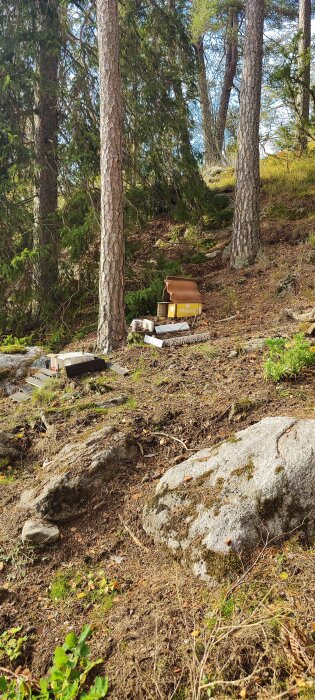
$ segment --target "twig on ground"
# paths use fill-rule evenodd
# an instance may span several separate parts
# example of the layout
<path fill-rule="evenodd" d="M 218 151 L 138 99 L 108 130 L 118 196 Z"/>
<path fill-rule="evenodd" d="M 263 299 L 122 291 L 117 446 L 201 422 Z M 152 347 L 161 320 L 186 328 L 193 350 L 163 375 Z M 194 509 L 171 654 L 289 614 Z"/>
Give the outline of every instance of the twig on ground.
<path fill-rule="evenodd" d="M 166 437 L 175 441 L 182 445 L 186 451 L 195 451 L 195 447 L 193 450 L 187 447 L 187 446 L 183 441 L 176 437 L 163 432 L 153 432 L 152 434 L 154 435 Z"/>
<path fill-rule="evenodd" d="M 224 318 L 212 321 L 214 322 L 212 323 L 219 323 L 226 322 L 234 320 L 238 317 L 238 314 L 237 314 Z"/>
<path fill-rule="evenodd" d="M 124 521 L 119 514 L 118 517 L 123 526 L 135 543 L 139 547 L 143 549 L 148 552 L 149 551 L 148 547 L 141 542 L 138 538 L 132 531 L 129 527 Z"/>

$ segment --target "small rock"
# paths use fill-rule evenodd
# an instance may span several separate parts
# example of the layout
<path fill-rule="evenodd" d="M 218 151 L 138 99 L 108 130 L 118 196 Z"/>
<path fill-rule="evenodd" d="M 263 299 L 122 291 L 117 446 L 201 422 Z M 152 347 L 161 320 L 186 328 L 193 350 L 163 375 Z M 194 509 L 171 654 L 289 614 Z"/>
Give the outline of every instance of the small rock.
<path fill-rule="evenodd" d="M 162 406 L 160 406 L 155 409 L 151 421 L 152 425 L 156 427 L 161 426 L 163 426 L 170 421 L 173 417 L 173 412 L 168 409 Z"/>
<path fill-rule="evenodd" d="M 14 437 L 12 433 L 9 433 L 5 431 L 0 431 L 0 445 L 10 445 L 14 439 Z"/>
<path fill-rule="evenodd" d="M 260 351 L 264 349 L 266 345 L 266 338 L 251 338 L 243 347 L 243 351 L 247 353 L 255 352 L 256 351 Z"/>
<path fill-rule="evenodd" d="M 205 254 L 205 257 L 208 259 L 213 259 L 220 255 L 221 251 L 219 250 L 215 250 L 215 251 Z"/>
<path fill-rule="evenodd" d="M 27 520 L 24 525 L 22 531 L 21 538 L 23 543 L 30 544 L 46 544 L 46 545 L 55 543 L 59 539 L 60 535 L 59 529 L 57 526 L 41 521 Z"/>
<path fill-rule="evenodd" d="M 314 337 L 315 335 L 315 323 L 312 323 L 306 332 L 306 335 L 309 337 Z"/>
<path fill-rule="evenodd" d="M 233 359 L 237 357 L 238 355 L 238 351 L 236 350 L 231 350 L 228 356 L 229 359 Z"/>
<path fill-rule="evenodd" d="M 31 368 L 32 369 L 45 368 L 47 367 L 47 363 L 49 360 L 48 356 L 46 355 L 42 355 L 42 356 L 38 358 L 32 363 Z"/>
<path fill-rule="evenodd" d="M 18 451 L 13 447 L 11 447 L 7 445 L 0 444 L 0 461 L 4 459 L 7 463 L 10 462 L 16 462 L 20 455 Z"/>
<path fill-rule="evenodd" d="M 7 396 L 9 396 L 15 392 L 17 391 L 17 386 L 14 384 L 10 382 L 11 383 L 5 383 L 4 387 L 4 391 L 5 391 Z"/>
<path fill-rule="evenodd" d="M 278 295 L 282 295 L 288 291 L 295 292 L 297 288 L 297 277 L 294 275 L 289 274 L 286 277 L 281 280 L 277 288 L 276 292 Z"/>
<path fill-rule="evenodd" d="M 103 408 L 109 408 L 116 405 L 120 405 L 126 402 L 126 396 L 120 395 L 121 396 L 113 397 L 109 398 L 105 400 L 95 402 L 98 407 Z"/>
<path fill-rule="evenodd" d="M 229 260 L 231 253 L 231 244 L 228 244 L 224 249 L 222 255 L 222 260 L 225 261 Z"/>
<path fill-rule="evenodd" d="M 134 438 L 112 427 L 107 426 L 87 436 L 86 440 L 78 439 L 65 445 L 60 452 L 54 456 L 45 468 L 47 477 L 40 476 L 33 489 L 22 492 L 19 507 L 32 513 L 36 519 L 58 523 L 68 521 L 79 512 L 85 509 L 90 498 L 105 489 L 112 478 L 118 475 L 120 471 L 132 466 L 139 456 L 139 448 Z"/>

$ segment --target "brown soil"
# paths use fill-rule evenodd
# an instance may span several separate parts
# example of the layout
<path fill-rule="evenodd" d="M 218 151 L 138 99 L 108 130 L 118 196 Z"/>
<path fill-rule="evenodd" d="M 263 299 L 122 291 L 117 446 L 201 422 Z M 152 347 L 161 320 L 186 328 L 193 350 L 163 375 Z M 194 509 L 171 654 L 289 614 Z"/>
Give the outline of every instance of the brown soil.
<path fill-rule="evenodd" d="M 22 662 L 36 675 L 46 672 L 55 646 L 62 641 L 69 627 L 79 631 L 83 624 L 91 621 L 94 631 L 91 643 L 93 655 L 101 656 L 110 679 L 110 697 L 116 700 L 210 698 L 206 686 L 213 681 L 212 698 L 238 698 L 315 697 L 310 689 L 314 668 L 315 570 L 313 549 L 305 549 L 295 540 L 278 548 L 262 550 L 253 568 L 228 596 L 233 579 L 210 591 L 162 548 L 153 545 L 141 528 L 142 509 L 164 470 L 191 455 L 190 451 L 214 444 L 267 415 L 288 415 L 314 418 L 314 372 L 309 371 L 294 381 L 273 384 L 263 379 L 263 351 L 243 352 L 246 341 L 255 337 L 291 335 L 298 330 L 298 324 L 285 318 L 283 308 L 305 309 L 314 305 L 314 264 L 308 262 L 309 245 L 301 241 L 296 244 L 267 243 L 264 259 L 246 271 L 235 272 L 219 259 L 185 267 L 185 272 L 196 277 L 204 299 L 204 312 L 195 325 L 196 332 L 210 330 L 213 339 L 203 345 L 160 350 L 152 347 L 129 346 L 114 354 L 115 360 L 128 367 L 131 374 L 125 378 L 110 372 L 103 373 L 108 396 L 127 395 L 127 404 L 101 411 L 92 404 L 106 395 L 100 395 L 99 375 L 59 385 L 58 392 L 43 409 L 30 403 L 16 409 L 7 398 L 0 401 L 0 429 L 14 429 L 20 436 L 23 457 L 12 484 L 0 486 L 1 587 L 0 631 L 17 624 L 28 630 L 29 640 Z M 96 494 L 80 518 L 62 527 L 62 539 L 56 546 L 32 551 L 19 545 L 19 529 L 23 521 L 14 511 L 20 492 L 30 484 L 45 460 L 58 451 L 68 441 L 106 424 L 118 425 L 136 438 L 144 455 L 134 469 L 113 481 L 107 494 Z M 108 579 L 117 581 L 118 594 L 104 606 L 78 598 L 75 592 L 56 603 L 48 594 L 57 572 L 69 570 L 73 580 L 78 572 L 103 570 Z M 171 225 L 163 219 L 143 232 L 145 257 L 157 238 Z M 279 295 L 279 283 L 290 274 L 295 276 L 295 284 Z M 90 349 L 94 346 L 94 335 L 70 347 Z M 39 420 L 41 409 L 52 426 L 47 436 Z M 249 407 L 240 414 L 229 412 L 233 403 Z M 74 398 L 72 402 L 63 400 L 66 391 Z M 230 351 L 239 350 L 237 357 L 229 358 Z M 220 319 L 236 315 L 228 322 Z"/>

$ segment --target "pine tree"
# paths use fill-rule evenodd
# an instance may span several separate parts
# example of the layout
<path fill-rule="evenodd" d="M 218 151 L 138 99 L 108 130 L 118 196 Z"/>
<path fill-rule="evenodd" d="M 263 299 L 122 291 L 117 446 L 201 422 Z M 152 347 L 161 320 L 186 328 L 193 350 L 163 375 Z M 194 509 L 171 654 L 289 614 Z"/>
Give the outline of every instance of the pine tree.
<path fill-rule="evenodd" d="M 299 41 L 298 58 L 299 78 L 300 82 L 298 100 L 298 113 L 299 117 L 298 124 L 298 137 L 299 149 L 301 153 L 307 149 L 307 135 L 306 130 L 309 120 L 310 96 L 310 68 L 311 64 L 310 57 L 311 33 L 311 0 L 299 0 Z"/>
<path fill-rule="evenodd" d="M 57 162 L 58 100 L 58 71 L 60 44 L 59 0 L 54 0 L 48 3 L 43 0 L 37 0 L 38 22 L 37 34 L 39 40 L 36 94 L 35 117 L 35 185 L 34 212 L 34 228 L 33 247 L 37 254 L 33 281 L 35 301 L 34 308 L 34 317 L 41 315 L 43 308 L 52 297 L 58 278 L 58 229 L 57 214 L 58 192 L 57 182 L 58 170 Z"/>
<path fill-rule="evenodd" d="M 107 353 L 118 347 L 123 342 L 125 335 L 124 292 L 124 247 L 123 214 L 122 157 L 122 117 L 121 84 L 119 62 L 119 38 L 118 5 L 117 0 L 97 0 L 97 19 L 99 50 L 100 104 L 101 164 L 101 237 L 99 295 L 98 349 Z"/>
<path fill-rule="evenodd" d="M 234 223 L 232 240 L 231 265 L 237 268 L 247 265 L 254 261 L 260 245 L 259 206 L 260 185 L 259 152 L 259 128 L 262 72 L 263 46 L 264 0 L 247 0 L 246 9 L 246 21 L 244 55 L 244 59 L 240 100 L 240 110 L 238 138 L 238 150 L 236 172 L 237 182 L 236 189 Z"/>

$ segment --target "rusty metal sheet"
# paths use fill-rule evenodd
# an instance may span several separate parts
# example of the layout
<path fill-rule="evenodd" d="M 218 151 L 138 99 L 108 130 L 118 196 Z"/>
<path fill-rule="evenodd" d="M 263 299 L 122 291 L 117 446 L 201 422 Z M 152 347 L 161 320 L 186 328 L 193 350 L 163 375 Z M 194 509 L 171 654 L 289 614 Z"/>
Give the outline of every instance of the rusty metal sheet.
<path fill-rule="evenodd" d="M 176 277 L 167 277 L 165 281 L 164 301 L 169 301 L 175 303 L 188 302 L 197 303 L 201 303 L 202 299 L 195 280 L 191 279 Z"/>

